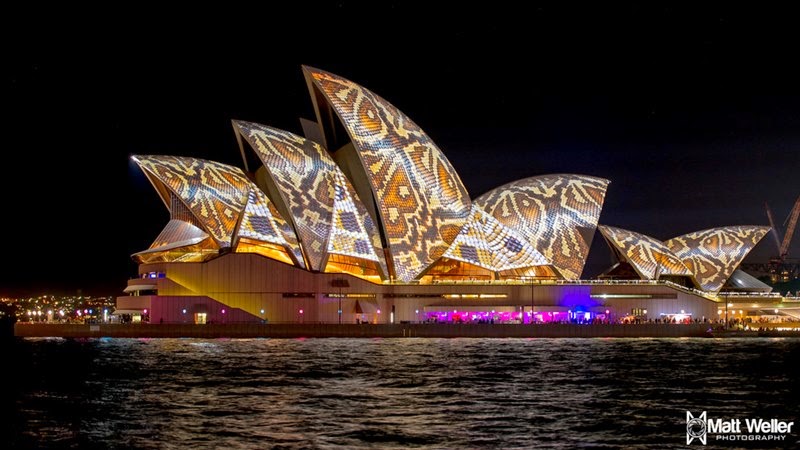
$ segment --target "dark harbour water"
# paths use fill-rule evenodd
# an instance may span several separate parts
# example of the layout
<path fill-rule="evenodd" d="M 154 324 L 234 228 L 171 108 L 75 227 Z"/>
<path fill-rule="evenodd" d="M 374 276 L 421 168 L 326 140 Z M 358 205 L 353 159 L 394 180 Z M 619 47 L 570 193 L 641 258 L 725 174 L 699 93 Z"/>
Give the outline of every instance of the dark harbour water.
<path fill-rule="evenodd" d="M 0 448 L 381 448 L 685 448 L 687 410 L 724 418 L 775 418 L 800 422 L 800 370 L 792 368 L 800 359 L 800 339 L 776 339 L 310 339 L 306 340 L 92 339 L 83 340 L 37 339 L 6 341 L 2 345 L 4 379 Z M 762 448 L 800 448 L 800 427 L 780 443 L 761 443 Z M 710 436 L 707 448 L 736 448 L 759 445 L 715 441 Z"/>

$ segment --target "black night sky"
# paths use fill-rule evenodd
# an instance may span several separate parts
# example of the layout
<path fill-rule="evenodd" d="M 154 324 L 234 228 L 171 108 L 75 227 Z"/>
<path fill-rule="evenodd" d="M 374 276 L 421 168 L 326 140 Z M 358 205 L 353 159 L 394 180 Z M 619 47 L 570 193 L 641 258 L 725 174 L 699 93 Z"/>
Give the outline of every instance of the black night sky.
<path fill-rule="evenodd" d="M 714 226 L 767 223 L 763 205 L 767 200 L 781 223 L 800 192 L 800 77 L 796 61 L 800 42 L 794 12 L 775 9 L 657 6 L 578 7 L 545 5 L 526 12 L 496 7 L 491 10 L 462 6 L 443 13 L 412 3 L 362 6 L 341 1 L 328 6 L 262 11 L 195 11 L 207 16 L 196 21 L 171 12 L 139 11 L 98 19 L 40 21 L 27 15 L 5 32 L 2 84 L 4 155 L 0 179 L 3 195 L 2 235 L 6 263 L 0 277 L 0 295 L 76 294 L 118 295 L 137 268 L 128 256 L 148 246 L 168 220 L 168 212 L 141 172 L 128 160 L 131 154 L 168 154 L 200 157 L 242 166 L 229 120 L 236 118 L 263 123 L 301 134 L 298 117 L 314 118 L 300 64 L 307 64 L 347 77 L 386 98 L 420 125 L 451 160 L 473 198 L 500 184 L 534 175 L 569 171 L 611 179 L 600 223 L 638 231 L 662 239 Z M 601 272 L 611 260 L 602 238 L 596 235 L 585 277 Z M 750 261 L 767 260 L 777 250 L 768 235 L 751 255 Z M 800 257 L 799 236 L 789 254 Z"/>

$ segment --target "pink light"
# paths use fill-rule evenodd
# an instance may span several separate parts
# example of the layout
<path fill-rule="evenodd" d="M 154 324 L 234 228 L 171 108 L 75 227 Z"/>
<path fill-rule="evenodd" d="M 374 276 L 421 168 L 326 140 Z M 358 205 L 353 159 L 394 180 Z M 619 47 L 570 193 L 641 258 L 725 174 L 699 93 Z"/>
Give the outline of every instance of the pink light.
<path fill-rule="evenodd" d="M 380 314 L 381 312 L 381 311 L 379 308 L 377 311 L 377 314 Z"/>
<path fill-rule="evenodd" d="M 82 311 L 86 314 L 88 314 L 89 310 L 88 312 L 88 309 L 84 309 L 84 311 Z"/>
<path fill-rule="evenodd" d="M 223 308 L 221 311 L 222 314 L 225 314 L 226 312 L 225 308 L 224 310 Z"/>
<path fill-rule="evenodd" d="M 145 314 L 149 313 L 148 312 L 148 309 L 144 309 L 143 312 Z"/>
<path fill-rule="evenodd" d="M 304 312 L 303 308 L 302 310 L 301 308 L 299 311 L 299 314 L 303 314 Z"/>
<path fill-rule="evenodd" d="M 606 309 L 605 314 L 609 314 L 610 312 L 611 311 L 607 310 Z"/>

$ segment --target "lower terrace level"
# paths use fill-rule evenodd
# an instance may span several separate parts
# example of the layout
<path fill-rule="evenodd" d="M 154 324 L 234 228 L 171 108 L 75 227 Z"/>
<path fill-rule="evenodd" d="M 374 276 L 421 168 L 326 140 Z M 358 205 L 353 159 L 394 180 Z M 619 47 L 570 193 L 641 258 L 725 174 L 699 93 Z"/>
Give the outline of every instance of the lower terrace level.
<path fill-rule="evenodd" d="M 668 282 L 606 281 L 565 282 L 560 280 L 540 280 L 414 284 L 386 283 L 376 284 L 348 274 L 314 273 L 253 254 L 227 254 L 203 263 L 170 263 L 142 264 L 139 268 L 141 277 L 130 281 L 125 291 L 132 295 L 117 298 L 116 316 L 125 321 L 144 321 L 155 324 L 213 324 L 254 323 L 287 324 L 409 324 L 415 323 L 514 324 L 548 323 L 553 324 L 670 323 L 706 323 L 718 321 L 718 301 L 703 294 Z"/>

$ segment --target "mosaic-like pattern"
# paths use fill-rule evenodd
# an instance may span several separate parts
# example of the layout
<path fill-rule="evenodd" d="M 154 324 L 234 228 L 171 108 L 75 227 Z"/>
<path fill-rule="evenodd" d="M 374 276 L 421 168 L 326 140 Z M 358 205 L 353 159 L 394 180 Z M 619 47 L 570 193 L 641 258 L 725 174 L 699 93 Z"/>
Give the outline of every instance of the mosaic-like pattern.
<path fill-rule="evenodd" d="M 152 181 L 160 183 L 180 198 L 203 227 L 221 247 L 229 247 L 239 218 L 247 201 L 248 181 L 240 169 L 219 163 L 195 158 L 168 156 L 134 156 L 134 160 L 145 172 Z M 170 205 L 170 198 L 164 198 L 165 203 Z M 164 191 L 157 189 L 162 196 Z"/>
<path fill-rule="evenodd" d="M 719 291 L 738 266 L 769 230 L 769 227 L 757 226 L 730 226 L 698 231 L 677 237 L 664 242 L 670 249 L 691 271 L 702 290 L 715 293 Z"/>
<path fill-rule="evenodd" d="M 451 164 L 428 136 L 412 121 L 390 103 L 368 90 L 344 78 L 312 68 L 304 67 L 307 78 L 321 93 L 337 113 L 357 150 L 377 204 L 385 236 L 388 241 L 396 278 L 402 281 L 409 281 L 417 277 L 430 265 L 445 253 L 469 217 L 471 205 L 467 192 Z"/>
<path fill-rule="evenodd" d="M 525 268 L 534 266 L 549 265 L 549 261 L 540 253 L 523 237 L 475 205 L 473 205 L 470 219 L 445 254 L 444 257 L 469 263 L 496 272 L 518 268 Z"/>
<path fill-rule="evenodd" d="M 664 243 L 646 235 L 618 228 L 600 225 L 599 230 L 609 244 L 615 249 L 622 260 L 628 262 L 642 278 L 652 280 L 664 275 L 692 276 L 691 272 L 683 263 Z"/>
<path fill-rule="evenodd" d="M 333 175 L 334 181 L 333 217 L 330 237 L 328 241 L 328 253 L 349 256 L 378 262 L 383 274 L 387 274 L 387 270 L 383 259 L 377 256 L 382 253 L 380 239 L 377 228 L 364 206 L 359 200 L 355 190 L 342 172 L 338 167 Z"/>
<path fill-rule="evenodd" d="M 583 236 L 591 237 L 595 231 L 609 181 L 604 179 L 582 175 L 556 174 L 533 177 L 513 182 L 492 190 L 476 199 L 474 203 L 507 227 L 516 231 L 538 250 L 560 274 L 564 279 L 579 279 L 589 252 L 589 243 Z"/>
<path fill-rule="evenodd" d="M 296 265 L 305 268 L 301 251 L 295 235 L 289 223 L 283 218 L 269 199 L 254 183 L 250 182 L 250 187 L 247 204 L 237 233 L 239 237 L 267 243 L 277 244 L 285 248 L 289 256 Z"/>
<path fill-rule="evenodd" d="M 240 134 L 257 153 L 278 189 L 287 208 L 291 213 L 294 226 L 311 269 L 320 271 L 324 269 L 328 253 L 335 253 L 383 263 L 380 254 L 380 238 L 372 220 L 358 198 L 354 189 L 326 150 L 317 143 L 288 132 L 253 123 L 234 121 L 234 125 Z"/>

